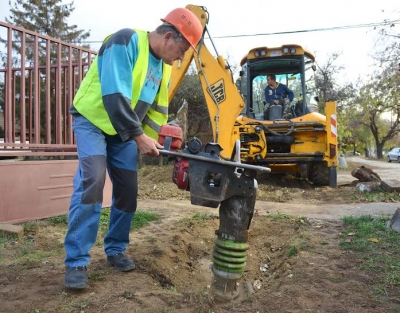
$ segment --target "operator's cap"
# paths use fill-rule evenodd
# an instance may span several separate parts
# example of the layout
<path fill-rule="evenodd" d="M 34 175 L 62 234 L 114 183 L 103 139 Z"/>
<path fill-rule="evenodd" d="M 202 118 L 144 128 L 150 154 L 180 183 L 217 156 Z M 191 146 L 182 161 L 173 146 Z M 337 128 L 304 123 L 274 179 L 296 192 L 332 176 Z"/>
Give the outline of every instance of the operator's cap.
<path fill-rule="evenodd" d="M 166 17 L 161 19 L 161 21 L 166 22 L 174 26 L 190 44 L 193 49 L 197 52 L 195 47 L 199 41 L 202 36 L 203 28 L 201 23 L 197 16 L 193 12 L 186 8 L 177 8 L 168 13 Z"/>

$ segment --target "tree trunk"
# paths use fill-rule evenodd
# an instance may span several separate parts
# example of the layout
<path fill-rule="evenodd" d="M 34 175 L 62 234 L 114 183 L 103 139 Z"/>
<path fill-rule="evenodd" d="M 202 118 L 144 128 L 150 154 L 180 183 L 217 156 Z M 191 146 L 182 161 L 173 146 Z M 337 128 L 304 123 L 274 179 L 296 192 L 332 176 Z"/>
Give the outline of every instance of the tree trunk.
<path fill-rule="evenodd" d="M 383 147 L 385 142 L 384 141 L 379 143 L 378 142 L 376 143 L 377 153 L 377 158 L 379 159 L 383 159 Z"/>
<path fill-rule="evenodd" d="M 351 173 L 352 176 L 358 179 L 362 182 L 381 182 L 381 180 L 380 176 L 371 169 L 364 166 L 359 167 L 361 168 L 355 168 Z"/>

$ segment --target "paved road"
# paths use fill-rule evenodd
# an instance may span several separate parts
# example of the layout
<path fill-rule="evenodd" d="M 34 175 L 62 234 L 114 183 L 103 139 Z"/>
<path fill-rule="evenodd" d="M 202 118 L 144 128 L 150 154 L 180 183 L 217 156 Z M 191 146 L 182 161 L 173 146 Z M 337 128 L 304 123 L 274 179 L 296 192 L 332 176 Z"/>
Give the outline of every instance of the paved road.
<path fill-rule="evenodd" d="M 400 163 L 394 162 L 395 161 L 390 162 L 390 163 L 384 160 L 367 159 L 367 158 L 356 156 L 344 158 L 357 163 L 365 164 L 366 166 L 377 167 L 381 169 L 389 169 L 396 170 L 399 174 L 400 172 Z"/>
<path fill-rule="evenodd" d="M 382 180 L 395 179 L 400 180 L 400 163 L 393 162 L 389 163 L 387 161 L 368 159 L 362 157 L 356 156 L 351 157 L 347 157 L 344 159 L 364 166 L 370 168 L 381 177 Z M 343 172 L 341 171 L 338 175 L 338 184 L 341 185 L 347 184 L 357 179 L 351 175 L 351 172 Z"/>

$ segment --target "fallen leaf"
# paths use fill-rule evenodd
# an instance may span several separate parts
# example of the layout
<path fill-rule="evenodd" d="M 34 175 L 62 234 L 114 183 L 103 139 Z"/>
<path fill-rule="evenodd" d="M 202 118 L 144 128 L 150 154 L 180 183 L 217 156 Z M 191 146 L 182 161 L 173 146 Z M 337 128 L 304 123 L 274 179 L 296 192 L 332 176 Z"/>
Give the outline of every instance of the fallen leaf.
<path fill-rule="evenodd" d="M 352 236 L 356 234 L 355 232 L 351 232 L 346 235 L 351 236 Z"/>
<path fill-rule="evenodd" d="M 376 238 L 369 238 L 368 241 L 376 243 L 377 243 L 380 241 Z"/>

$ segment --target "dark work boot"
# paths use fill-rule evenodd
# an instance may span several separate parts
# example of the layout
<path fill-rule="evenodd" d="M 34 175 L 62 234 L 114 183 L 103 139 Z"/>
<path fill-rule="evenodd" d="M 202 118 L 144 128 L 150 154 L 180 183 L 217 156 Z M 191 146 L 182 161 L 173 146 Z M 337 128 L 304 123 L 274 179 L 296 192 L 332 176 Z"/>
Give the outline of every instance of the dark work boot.
<path fill-rule="evenodd" d="M 64 283 L 65 287 L 69 288 L 78 289 L 84 289 L 88 287 L 88 277 L 87 270 L 86 266 L 80 266 L 76 267 L 68 268 L 66 270 Z"/>
<path fill-rule="evenodd" d="M 111 256 L 107 256 L 107 263 L 112 266 L 119 271 L 125 272 L 128 271 L 132 270 L 135 268 L 135 264 L 133 260 L 124 254 L 123 253 L 119 253 Z"/>

